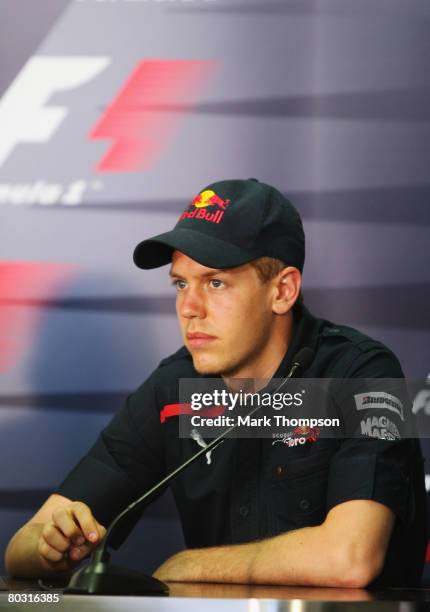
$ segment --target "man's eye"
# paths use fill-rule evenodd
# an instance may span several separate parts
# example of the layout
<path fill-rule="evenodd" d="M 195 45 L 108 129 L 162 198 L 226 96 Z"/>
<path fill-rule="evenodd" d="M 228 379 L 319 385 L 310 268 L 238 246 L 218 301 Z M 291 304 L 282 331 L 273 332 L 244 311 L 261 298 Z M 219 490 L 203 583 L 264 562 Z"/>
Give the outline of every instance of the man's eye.
<path fill-rule="evenodd" d="M 224 282 L 218 279 L 211 279 L 210 282 L 212 286 L 212 287 L 217 288 L 222 287 L 224 284 Z"/>
<path fill-rule="evenodd" d="M 178 279 L 179 280 L 174 280 L 172 281 L 172 285 L 176 287 L 176 289 L 178 289 L 180 290 L 185 288 L 186 286 L 186 282 Z"/>

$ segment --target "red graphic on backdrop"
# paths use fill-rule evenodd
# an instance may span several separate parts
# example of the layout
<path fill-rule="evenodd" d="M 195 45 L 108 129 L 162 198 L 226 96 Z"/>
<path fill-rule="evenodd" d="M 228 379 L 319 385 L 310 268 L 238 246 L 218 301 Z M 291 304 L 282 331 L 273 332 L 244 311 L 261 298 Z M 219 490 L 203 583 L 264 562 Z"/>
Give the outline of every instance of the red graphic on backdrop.
<path fill-rule="evenodd" d="M 0 262 L 0 373 L 4 372 L 17 364 L 31 348 L 37 329 L 41 312 L 40 305 L 48 299 L 54 297 L 60 285 L 69 279 L 71 274 L 76 270 L 76 266 L 65 264 L 30 262 Z"/>
<path fill-rule="evenodd" d="M 108 139 L 114 141 L 96 168 L 97 172 L 129 172 L 145 170 L 151 167 L 158 159 L 161 153 L 170 143 L 180 121 L 205 90 L 208 78 L 212 75 L 217 62 L 209 60 L 143 60 L 138 63 L 135 69 L 89 135 L 91 139 Z"/>

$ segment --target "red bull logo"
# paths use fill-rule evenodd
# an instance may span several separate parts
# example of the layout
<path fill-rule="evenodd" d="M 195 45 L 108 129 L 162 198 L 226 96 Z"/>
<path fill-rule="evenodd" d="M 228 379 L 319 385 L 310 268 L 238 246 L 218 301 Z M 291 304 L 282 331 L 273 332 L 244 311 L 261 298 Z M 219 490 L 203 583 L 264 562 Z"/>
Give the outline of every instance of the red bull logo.
<path fill-rule="evenodd" d="M 186 211 L 180 216 L 179 220 L 187 218 L 194 218 L 216 223 L 220 222 L 224 214 L 224 212 L 230 201 L 229 199 L 224 199 L 219 196 L 212 190 L 204 190 L 195 197 Z M 211 212 L 205 209 L 212 206 L 216 206 L 218 210 Z"/>
<path fill-rule="evenodd" d="M 198 208 L 203 208 L 208 206 L 217 205 L 224 210 L 229 202 L 231 200 L 225 200 L 219 197 L 214 191 L 210 190 L 205 190 L 196 196 L 192 201 L 192 205 Z"/>

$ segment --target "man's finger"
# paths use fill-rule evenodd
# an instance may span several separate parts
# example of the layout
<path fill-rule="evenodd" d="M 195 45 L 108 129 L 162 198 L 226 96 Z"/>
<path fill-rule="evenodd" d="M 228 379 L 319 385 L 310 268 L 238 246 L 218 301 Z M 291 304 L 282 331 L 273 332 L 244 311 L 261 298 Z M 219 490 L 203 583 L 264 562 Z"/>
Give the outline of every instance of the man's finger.
<path fill-rule="evenodd" d="M 75 521 L 73 515 L 71 511 L 71 507 L 59 507 L 54 510 L 52 514 L 52 521 L 61 531 L 67 538 L 71 540 L 83 535 L 78 525 Z"/>
<path fill-rule="evenodd" d="M 94 546 L 89 543 L 88 543 L 81 546 L 72 546 L 69 551 L 68 554 L 70 558 L 74 561 L 80 560 L 86 557 L 94 548 Z"/>
<path fill-rule="evenodd" d="M 63 553 L 53 548 L 48 544 L 44 538 L 40 538 L 38 546 L 38 551 L 41 556 L 46 559 L 52 562 L 60 562 L 63 558 Z"/>
<path fill-rule="evenodd" d="M 78 523 L 81 530 L 86 539 L 92 543 L 97 543 L 100 539 L 99 531 L 97 525 L 98 525 L 96 520 L 93 516 L 89 507 L 84 504 L 80 502 L 76 502 L 71 506 L 73 514 Z"/>
<path fill-rule="evenodd" d="M 52 548 L 62 553 L 66 551 L 70 546 L 70 540 L 63 535 L 63 534 L 53 522 L 49 522 L 43 527 L 41 535 L 45 540 L 48 545 Z"/>
<path fill-rule="evenodd" d="M 104 526 L 97 522 L 97 526 L 99 535 L 99 539 L 102 540 L 105 535 L 107 531 L 107 530 Z"/>

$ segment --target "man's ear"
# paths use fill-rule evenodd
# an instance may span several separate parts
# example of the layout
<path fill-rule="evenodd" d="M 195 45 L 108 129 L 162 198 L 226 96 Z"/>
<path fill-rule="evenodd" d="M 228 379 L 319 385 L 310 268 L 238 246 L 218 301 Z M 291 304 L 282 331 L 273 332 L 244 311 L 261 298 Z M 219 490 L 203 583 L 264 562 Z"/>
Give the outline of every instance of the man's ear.
<path fill-rule="evenodd" d="M 274 289 L 272 304 L 272 309 L 275 314 L 284 314 L 291 310 L 300 293 L 301 287 L 301 273 L 297 268 L 289 266 L 285 268 L 273 279 Z"/>

